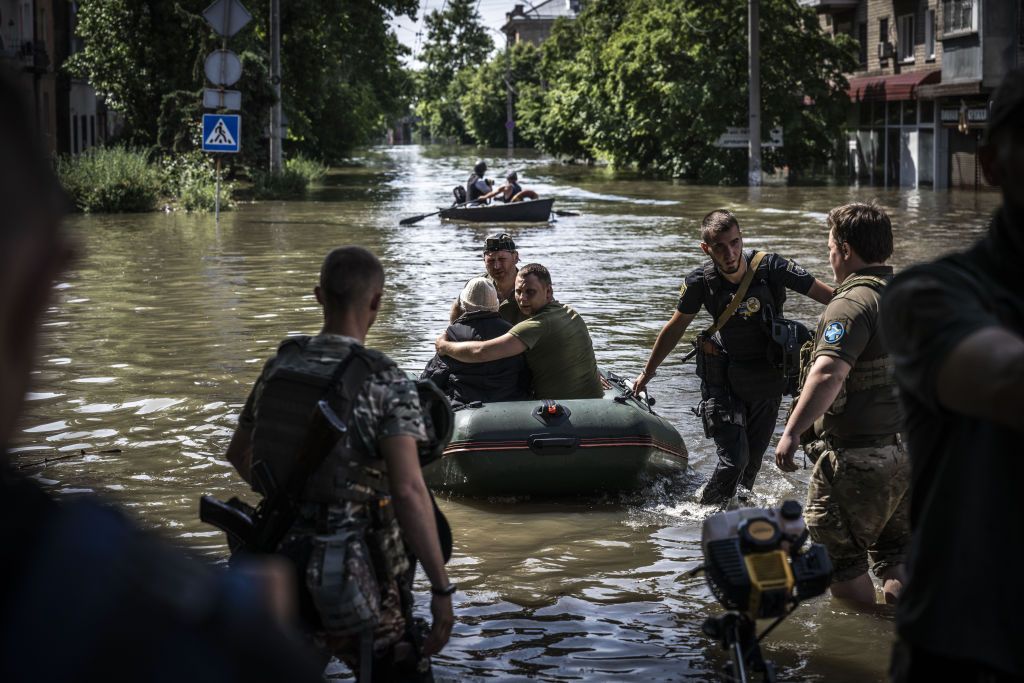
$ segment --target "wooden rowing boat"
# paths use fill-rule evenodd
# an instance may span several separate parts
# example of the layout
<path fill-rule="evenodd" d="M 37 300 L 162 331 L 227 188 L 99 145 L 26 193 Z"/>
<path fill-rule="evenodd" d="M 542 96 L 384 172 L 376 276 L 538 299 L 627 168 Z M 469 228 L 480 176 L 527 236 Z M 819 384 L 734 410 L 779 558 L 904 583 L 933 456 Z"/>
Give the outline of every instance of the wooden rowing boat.
<path fill-rule="evenodd" d="M 440 209 L 440 215 L 442 219 L 456 221 L 504 223 L 506 222 L 546 222 L 550 219 L 554 198 L 549 199 L 527 200 L 511 203 L 493 202 L 487 205 Z"/>

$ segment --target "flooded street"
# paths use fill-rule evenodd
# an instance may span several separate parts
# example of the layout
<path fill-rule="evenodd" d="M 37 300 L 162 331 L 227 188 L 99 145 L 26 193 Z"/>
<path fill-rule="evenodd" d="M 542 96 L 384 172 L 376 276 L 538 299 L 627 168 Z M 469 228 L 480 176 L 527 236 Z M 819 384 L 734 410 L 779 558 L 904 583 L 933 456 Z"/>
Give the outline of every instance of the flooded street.
<path fill-rule="evenodd" d="M 446 327 L 449 305 L 467 279 L 482 272 L 483 238 L 502 226 L 441 223 L 435 216 L 402 228 L 399 219 L 451 203 L 450 187 L 463 182 L 476 158 L 468 151 L 399 147 L 368 150 L 358 167 L 337 169 L 305 201 L 242 204 L 216 224 L 212 215 L 156 214 L 73 217 L 68 223 L 82 245 L 82 257 L 63 283 L 50 316 L 15 460 L 62 495 L 93 491 L 129 506 L 144 524 L 214 560 L 227 555 L 223 535 L 200 523 L 196 511 L 200 494 L 253 496 L 222 457 L 246 395 L 263 362 L 286 335 L 317 332 L 321 314 L 312 293 L 322 258 L 331 247 L 352 242 L 378 253 L 387 271 L 385 302 L 367 343 L 388 353 L 404 369 L 418 374 L 433 352 L 433 339 Z M 649 386 L 658 410 L 680 430 L 690 451 L 690 474 L 621 498 L 560 502 L 440 500 L 455 532 L 455 554 L 449 572 L 461 590 L 455 595 L 456 625 L 451 641 L 436 663 L 438 680 L 713 680 L 722 658 L 699 629 L 703 619 L 721 610 L 702 579 L 682 576 L 700 562 L 700 524 L 713 510 L 695 503 L 695 493 L 714 469 L 715 455 L 691 409 L 700 398 L 693 366 L 678 363 L 690 346 L 684 341 Z M 631 378 L 639 372 L 662 324 L 672 315 L 683 275 L 702 261 L 697 224 L 707 211 L 725 206 L 737 214 L 748 247 L 777 251 L 828 282 L 825 213 L 838 203 L 876 199 L 893 215 L 896 269 L 973 243 L 1000 200 L 996 194 L 820 187 L 719 188 L 643 180 L 610 171 L 516 158 L 522 185 L 556 200 L 555 209 L 580 213 L 546 225 L 510 226 L 524 263 L 539 262 L 550 268 L 556 299 L 573 306 L 588 322 L 600 366 Z M 779 665 L 781 680 L 879 681 L 887 670 L 893 622 L 892 610 L 865 616 L 823 596 L 801 607 L 765 640 L 767 656 Z M 755 488 L 755 504 L 805 498 L 810 468 L 783 475 L 769 453 Z M 791 294 L 786 314 L 812 325 L 822 307 L 808 299 Z M 685 340 L 711 322 L 702 312 Z M 488 158 L 494 175 L 503 175 L 504 159 Z M 68 457 L 39 468 L 31 463 L 61 455 Z"/>

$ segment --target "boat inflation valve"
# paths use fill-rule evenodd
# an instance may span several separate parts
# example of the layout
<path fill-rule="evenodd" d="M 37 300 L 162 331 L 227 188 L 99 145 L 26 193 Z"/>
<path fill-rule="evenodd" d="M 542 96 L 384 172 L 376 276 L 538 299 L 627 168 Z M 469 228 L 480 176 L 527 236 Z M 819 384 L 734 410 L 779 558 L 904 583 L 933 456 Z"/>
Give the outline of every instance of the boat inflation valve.
<path fill-rule="evenodd" d="M 546 399 L 533 411 L 534 416 L 547 423 L 569 417 L 571 413 L 568 407 L 561 404 L 554 400 Z"/>

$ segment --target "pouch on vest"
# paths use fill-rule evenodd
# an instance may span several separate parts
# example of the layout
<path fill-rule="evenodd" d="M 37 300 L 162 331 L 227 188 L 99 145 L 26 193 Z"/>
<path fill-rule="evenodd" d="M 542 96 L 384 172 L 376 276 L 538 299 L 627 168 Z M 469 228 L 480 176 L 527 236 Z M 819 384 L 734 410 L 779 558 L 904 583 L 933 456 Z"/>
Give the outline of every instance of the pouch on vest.
<path fill-rule="evenodd" d="M 784 395 L 796 396 L 802 384 L 801 378 L 802 362 L 802 346 L 813 338 L 808 328 L 800 322 L 777 317 L 770 315 L 765 321 L 768 327 L 773 344 L 770 351 L 770 358 L 776 366 L 781 369 L 786 381 Z"/>
<path fill-rule="evenodd" d="M 733 359 L 728 364 L 727 373 L 729 385 L 732 392 L 743 401 L 748 402 L 780 397 L 786 387 L 787 379 L 782 373 L 781 369 L 769 363 L 767 359 L 761 360 L 738 361 Z"/>
<path fill-rule="evenodd" d="M 727 374 L 728 357 L 717 336 L 707 336 L 700 333 L 694 342 L 696 351 L 696 373 L 703 383 L 716 387 L 725 387 L 728 381 Z"/>
<path fill-rule="evenodd" d="M 451 438 L 454 426 L 454 413 L 449 400 L 436 384 L 428 379 L 421 379 L 415 381 L 427 438 L 427 442 L 418 444 L 419 461 L 421 468 L 441 457 Z"/>
<path fill-rule="evenodd" d="M 314 537 L 305 576 L 305 585 L 320 617 L 324 631 L 332 636 L 343 636 L 365 632 L 374 628 L 381 619 L 381 606 L 380 589 L 374 573 L 370 552 L 363 538 L 364 530 L 354 528 L 340 531 L 334 534 Z"/>

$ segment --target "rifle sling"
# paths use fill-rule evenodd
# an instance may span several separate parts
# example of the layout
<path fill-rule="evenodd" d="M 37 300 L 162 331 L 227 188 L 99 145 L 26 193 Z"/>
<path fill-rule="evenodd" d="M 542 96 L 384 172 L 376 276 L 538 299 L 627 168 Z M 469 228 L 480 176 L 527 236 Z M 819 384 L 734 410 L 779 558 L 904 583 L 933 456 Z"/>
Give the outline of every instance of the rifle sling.
<path fill-rule="evenodd" d="M 703 336 L 710 337 L 723 328 L 738 308 L 748 290 L 750 285 L 759 266 L 766 253 L 755 251 L 747 270 L 733 298 L 725 309 L 712 325 L 702 332 Z"/>

